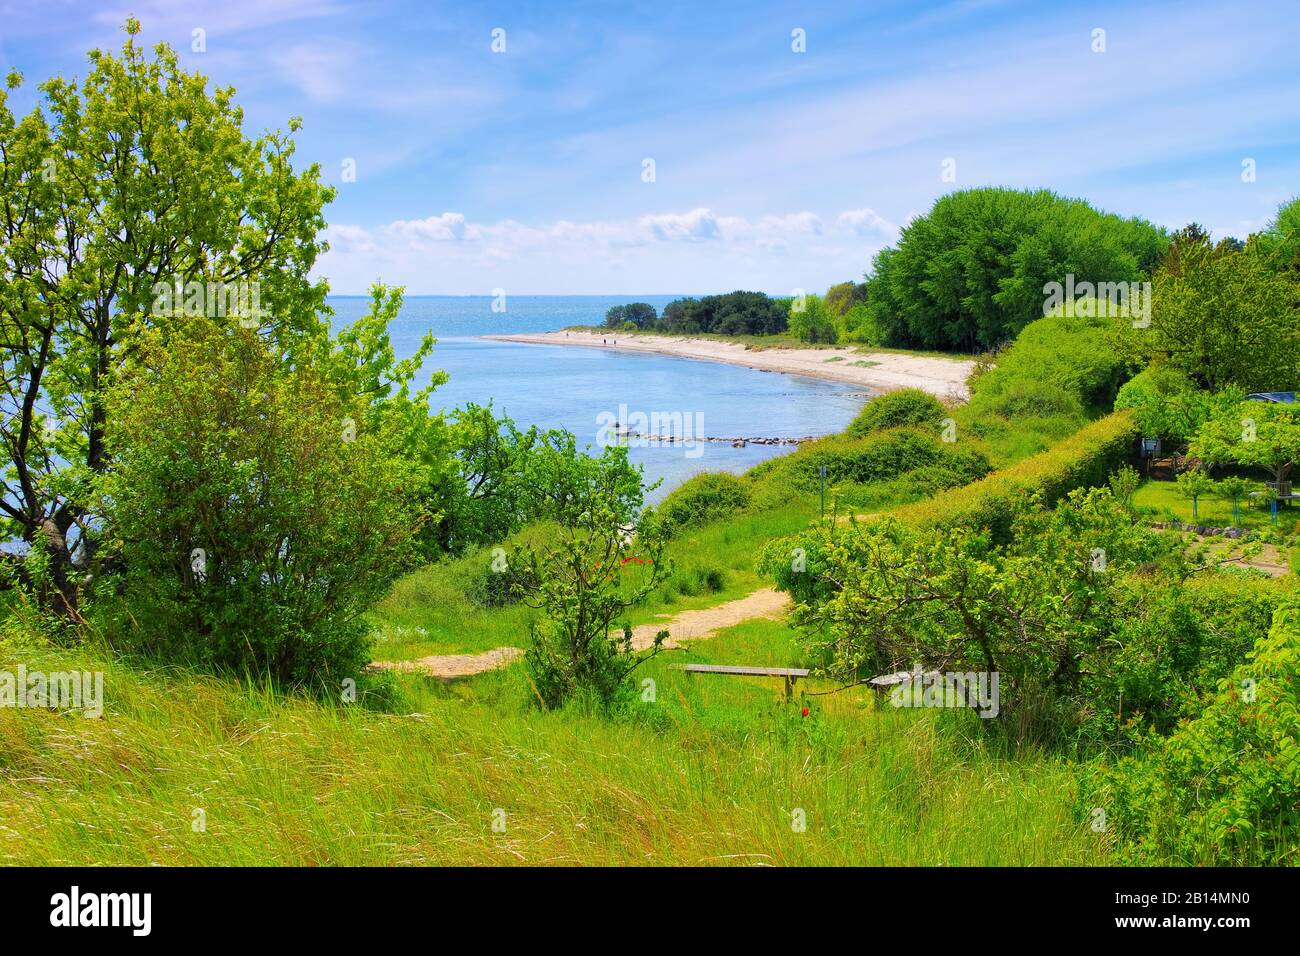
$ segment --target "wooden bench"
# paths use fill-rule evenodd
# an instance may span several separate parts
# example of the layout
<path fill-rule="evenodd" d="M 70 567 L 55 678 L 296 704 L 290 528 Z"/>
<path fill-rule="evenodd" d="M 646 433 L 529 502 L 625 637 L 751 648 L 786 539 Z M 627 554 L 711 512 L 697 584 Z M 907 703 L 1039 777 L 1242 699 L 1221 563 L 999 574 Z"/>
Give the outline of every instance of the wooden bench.
<path fill-rule="evenodd" d="M 795 668 L 761 667 L 706 664 L 675 665 L 679 669 L 692 673 L 724 674 L 742 676 L 779 677 L 784 678 L 784 687 L 786 699 L 792 697 L 794 685 L 798 679 L 809 675 L 809 669 Z"/>

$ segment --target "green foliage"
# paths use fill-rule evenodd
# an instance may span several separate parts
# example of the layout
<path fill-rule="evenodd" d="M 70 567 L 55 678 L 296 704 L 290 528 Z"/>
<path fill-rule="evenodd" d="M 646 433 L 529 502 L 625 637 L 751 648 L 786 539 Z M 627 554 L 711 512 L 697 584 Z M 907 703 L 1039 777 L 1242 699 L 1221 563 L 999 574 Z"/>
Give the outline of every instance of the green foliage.
<path fill-rule="evenodd" d="M 454 456 L 454 469 L 439 499 L 442 513 L 435 530 L 438 548 L 455 554 L 478 544 L 499 542 L 532 523 L 558 519 L 598 473 L 614 483 L 622 516 L 629 517 L 641 507 L 644 493 L 640 470 L 628 462 L 626 447 L 608 446 L 595 458 L 578 448 L 575 436 L 563 429 L 541 430 L 536 425 L 521 431 L 509 417 L 496 417 L 491 408 L 470 404 L 452 413 L 449 440 Z"/>
<path fill-rule="evenodd" d="M 1120 467 L 1110 479 L 1108 483 L 1111 492 L 1116 501 L 1127 510 L 1131 510 L 1133 497 L 1141 483 L 1141 477 L 1135 468 L 1125 465 Z"/>
<path fill-rule="evenodd" d="M 1191 501 L 1194 521 L 1199 520 L 1197 509 L 1198 499 L 1210 492 L 1214 484 L 1212 480 L 1202 471 L 1198 468 L 1192 468 L 1177 475 L 1176 482 L 1178 493 L 1186 499 Z"/>
<path fill-rule="evenodd" d="M 533 620 L 525 662 L 537 703 L 551 710 L 579 698 L 607 712 L 625 704 L 630 694 L 629 674 L 659 651 L 668 631 L 661 631 L 646 651 L 634 649 L 630 625 L 623 621 L 621 638 L 611 638 L 611 628 L 628 609 L 643 602 L 671 572 L 664 560 L 665 540 L 653 511 L 634 518 L 627 513 L 622 462 L 612 458 L 597 459 L 556 510 L 558 532 L 540 546 L 518 546 L 508 563 L 519 570 L 515 583 L 522 603 L 543 612 L 541 617 Z"/>
<path fill-rule="evenodd" d="M 1213 416 L 1201 426 L 1189 448 L 1190 454 L 1210 465 L 1234 464 L 1243 467 L 1257 467 L 1268 471 L 1275 481 L 1286 481 L 1293 465 L 1300 453 L 1300 411 L 1294 406 L 1264 401 L 1251 400 L 1234 404 L 1220 403 Z"/>
<path fill-rule="evenodd" d="M 794 541 L 806 559 L 803 567 L 787 559 L 791 544 L 783 541 L 765 556 L 764 566 L 796 600 L 794 621 L 803 626 L 810 653 L 840 680 L 854 680 L 920 666 L 948 671 L 999 673 L 1000 710 L 985 728 L 1019 742 L 1060 740 L 1085 723 L 1089 706 L 1087 679 L 1112 651 L 1105 641 L 1121 603 L 1117 580 L 1126 572 L 1157 561 L 1178 567 L 1182 549 L 1176 537 L 1158 537 L 1139 527 L 1105 490 L 1076 491 L 1051 512 L 1036 499 L 1017 498 L 1011 509 L 1011 532 L 1001 544 L 982 528 L 915 529 L 892 519 L 844 526 L 818 525 Z"/>
<path fill-rule="evenodd" d="M 1126 219 L 1099 212 L 1083 201 L 1063 198 L 1046 190 L 1024 191 L 996 188 L 962 190 L 939 198 L 929 213 L 904 226 L 897 246 L 877 254 L 867 283 L 868 305 L 887 345 L 956 350 L 995 347 L 1017 335 L 1027 324 L 1044 315 L 1045 287 L 1050 282 L 1064 283 L 1071 273 L 1078 282 L 1134 282 L 1146 279 L 1165 243 L 1163 232 L 1141 219 Z"/>
<path fill-rule="evenodd" d="M 1227 242 L 1213 244 L 1207 234 L 1194 225 L 1178 233 L 1153 277 L 1153 312 L 1149 328 L 1127 329 L 1124 346 L 1132 354 L 1165 356 L 1167 362 L 1212 391 L 1235 385 L 1247 391 L 1291 390 L 1295 385 L 1296 368 L 1300 366 L 1300 272 L 1279 272 L 1270 252 L 1253 239 L 1242 250 Z"/>
<path fill-rule="evenodd" d="M 999 353 L 994 367 L 973 381 L 969 416 L 994 415 L 1009 418 L 1034 416 L 1079 415 L 1086 410 L 1109 410 L 1127 368 L 1109 345 L 1110 323 L 1105 319 L 1054 315 L 1037 319 L 1025 327 L 1013 344 Z"/>
<path fill-rule="evenodd" d="M 1043 452 L 1000 470 L 966 486 L 952 489 L 929 500 L 897 509 L 895 513 L 903 522 L 920 526 L 961 526 L 990 528 L 997 540 L 1003 540 L 1010 531 L 1015 501 L 1028 495 L 1038 496 L 1047 504 L 1055 503 L 1075 488 L 1104 486 L 1114 471 L 1131 458 L 1137 433 L 1131 412 L 1118 412 L 1090 424 Z"/>
<path fill-rule="evenodd" d="M 1161 364 L 1146 369 L 1121 386 L 1113 405 L 1117 410 L 1132 408 L 1143 436 L 1160 439 L 1172 445 L 1174 450 L 1185 449 L 1199 428 L 1222 407 L 1244 399 L 1244 392 L 1230 391 L 1214 394 L 1197 389 L 1191 379 L 1173 365 Z"/>
<path fill-rule="evenodd" d="M 106 597 L 107 634 L 121 646 L 211 669 L 254 673 L 287 685 L 328 684 L 359 677 L 369 655 L 362 614 L 379 597 L 412 556 L 412 539 L 422 517 L 411 490 L 418 487 L 419 465 L 402 454 L 402 434 L 396 420 L 380 418 L 369 427 L 366 402 L 328 379 L 313 363 L 286 365 L 255 331 L 195 317 L 182 337 L 147 331 L 137 339 L 133 361 L 107 396 L 116 466 L 103 480 L 103 511 L 109 533 L 105 569 L 122 568 L 121 597 Z"/>
<path fill-rule="evenodd" d="M 824 298 L 825 304 L 837 319 L 844 319 L 852 309 L 865 304 L 866 300 L 866 284 L 849 281 L 831 286 L 827 291 Z"/>
<path fill-rule="evenodd" d="M 787 323 L 789 332 L 803 342 L 834 344 L 838 338 L 838 329 L 835 315 L 819 296 L 813 294 L 792 300 L 789 310 Z"/>
<path fill-rule="evenodd" d="M 1240 503 L 1247 498 L 1250 493 L 1257 488 L 1257 484 L 1239 476 L 1227 476 L 1216 483 L 1215 490 L 1220 497 L 1230 502 L 1232 506 L 1235 524 L 1240 515 Z"/>
<path fill-rule="evenodd" d="M 1114 767 L 1100 767 L 1079 798 L 1080 808 L 1102 807 L 1121 861 L 1142 865 L 1176 863 L 1186 865 L 1295 865 L 1300 841 L 1300 812 L 1295 801 L 1300 789 L 1300 610 L 1293 604 L 1276 611 L 1269 635 L 1258 640 L 1245 662 L 1219 684 L 1217 692 L 1202 711 L 1166 737 L 1149 736 L 1138 754 L 1121 759 Z"/>
<path fill-rule="evenodd" d="M 820 468 L 825 467 L 828 486 L 843 482 L 864 483 L 893 479 L 924 468 L 939 467 L 965 475 L 967 481 L 983 476 L 990 469 L 987 460 L 977 449 L 941 442 L 937 428 L 931 433 L 917 428 L 901 427 L 873 433 L 863 438 L 832 437 L 807 444 L 791 455 L 765 463 L 751 472 L 767 481 L 798 490 L 815 491 L 820 485 Z"/>
<path fill-rule="evenodd" d="M 323 206 L 333 197 L 314 164 L 295 171 L 293 139 L 279 131 L 248 139 L 230 87 L 210 91 L 203 76 L 183 72 L 173 49 L 159 44 L 150 59 L 131 34 L 119 55 L 96 50 L 81 85 L 57 77 L 41 85 L 39 104 L 19 120 L 0 91 L 0 206 L 8 210 L 0 242 L 6 267 L 0 271 L 0 356 L 0 474 L 4 479 L 0 540 L 34 543 L 39 531 L 51 562 L 54 609 L 74 616 L 81 570 L 93 563 L 94 536 L 77 532 L 99 520 L 92 510 L 95 479 L 109 469 L 108 436 L 113 424 L 103 392 L 130 346 L 128 331 L 132 323 L 170 329 L 189 321 L 193 312 L 224 316 L 229 308 L 295 359 L 320 348 L 329 326 L 323 317 L 325 285 L 309 277 L 320 250 Z"/>
<path fill-rule="evenodd" d="M 658 321 L 658 316 L 654 307 L 648 303 L 636 302 L 628 304 L 613 306 L 607 312 L 604 324 L 605 328 L 618 330 L 627 329 L 634 330 L 653 329 Z"/>
<path fill-rule="evenodd" d="M 881 430 L 908 425 L 924 430 L 932 429 L 936 434 L 948 412 L 941 402 L 931 394 L 920 389 L 910 388 L 886 393 L 868 401 L 846 430 L 847 436 L 862 437 Z"/>
<path fill-rule="evenodd" d="M 751 498 L 750 484 L 746 480 L 729 473 L 702 473 L 688 480 L 667 496 L 658 509 L 665 533 L 674 535 L 685 529 L 700 526 L 736 513 L 749 505 Z"/>
<path fill-rule="evenodd" d="M 786 305 L 759 292 L 736 291 L 729 294 L 680 299 L 666 305 L 656 327 L 657 331 L 681 334 L 766 335 L 784 332 L 787 326 L 787 310 Z"/>

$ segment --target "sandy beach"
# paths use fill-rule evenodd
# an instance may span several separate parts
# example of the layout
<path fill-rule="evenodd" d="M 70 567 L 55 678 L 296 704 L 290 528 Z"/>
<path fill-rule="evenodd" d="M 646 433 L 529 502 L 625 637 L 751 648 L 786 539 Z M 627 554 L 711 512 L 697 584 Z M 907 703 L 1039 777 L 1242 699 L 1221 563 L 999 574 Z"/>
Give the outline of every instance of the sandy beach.
<path fill-rule="evenodd" d="M 604 348 L 630 352 L 650 352 L 703 361 L 720 362 L 766 371 L 795 374 L 861 385 L 875 391 L 885 392 L 909 387 L 922 389 L 944 399 L 965 399 L 969 397 L 965 382 L 975 363 L 971 361 L 884 352 L 860 352 L 850 348 L 778 348 L 754 350 L 737 343 L 695 338 L 652 335 L 602 334 L 576 331 L 483 336 L 488 339 L 533 344 Z"/>

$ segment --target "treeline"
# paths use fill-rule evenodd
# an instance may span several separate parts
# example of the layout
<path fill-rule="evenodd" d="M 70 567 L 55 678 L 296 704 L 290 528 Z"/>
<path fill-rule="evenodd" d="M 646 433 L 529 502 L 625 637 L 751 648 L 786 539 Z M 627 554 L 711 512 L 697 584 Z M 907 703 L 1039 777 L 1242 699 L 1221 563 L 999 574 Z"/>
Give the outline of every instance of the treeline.
<path fill-rule="evenodd" d="M 786 300 L 774 299 L 761 292 L 736 291 L 728 294 L 678 299 L 665 306 L 662 315 L 658 315 L 653 306 L 642 302 L 616 306 L 608 310 L 604 324 L 606 328 L 648 331 L 678 334 L 762 335 L 778 334 L 787 331 L 789 305 Z"/>

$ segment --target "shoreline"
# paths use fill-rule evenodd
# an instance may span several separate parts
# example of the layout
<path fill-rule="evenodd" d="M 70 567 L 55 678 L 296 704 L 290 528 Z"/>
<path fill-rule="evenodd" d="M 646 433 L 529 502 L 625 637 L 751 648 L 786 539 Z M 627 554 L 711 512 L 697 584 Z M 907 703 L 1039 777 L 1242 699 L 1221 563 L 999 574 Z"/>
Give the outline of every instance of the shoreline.
<path fill-rule="evenodd" d="M 778 348 L 752 350 L 739 343 L 687 337 L 610 333 L 606 335 L 582 331 L 485 335 L 483 339 L 525 344 L 580 347 L 655 354 L 741 366 L 757 370 L 804 376 L 860 385 L 880 393 L 907 388 L 918 388 L 945 400 L 966 400 L 970 394 L 964 383 L 975 365 L 974 360 L 961 360 L 886 352 L 860 352 L 848 347 L 816 348 Z"/>

